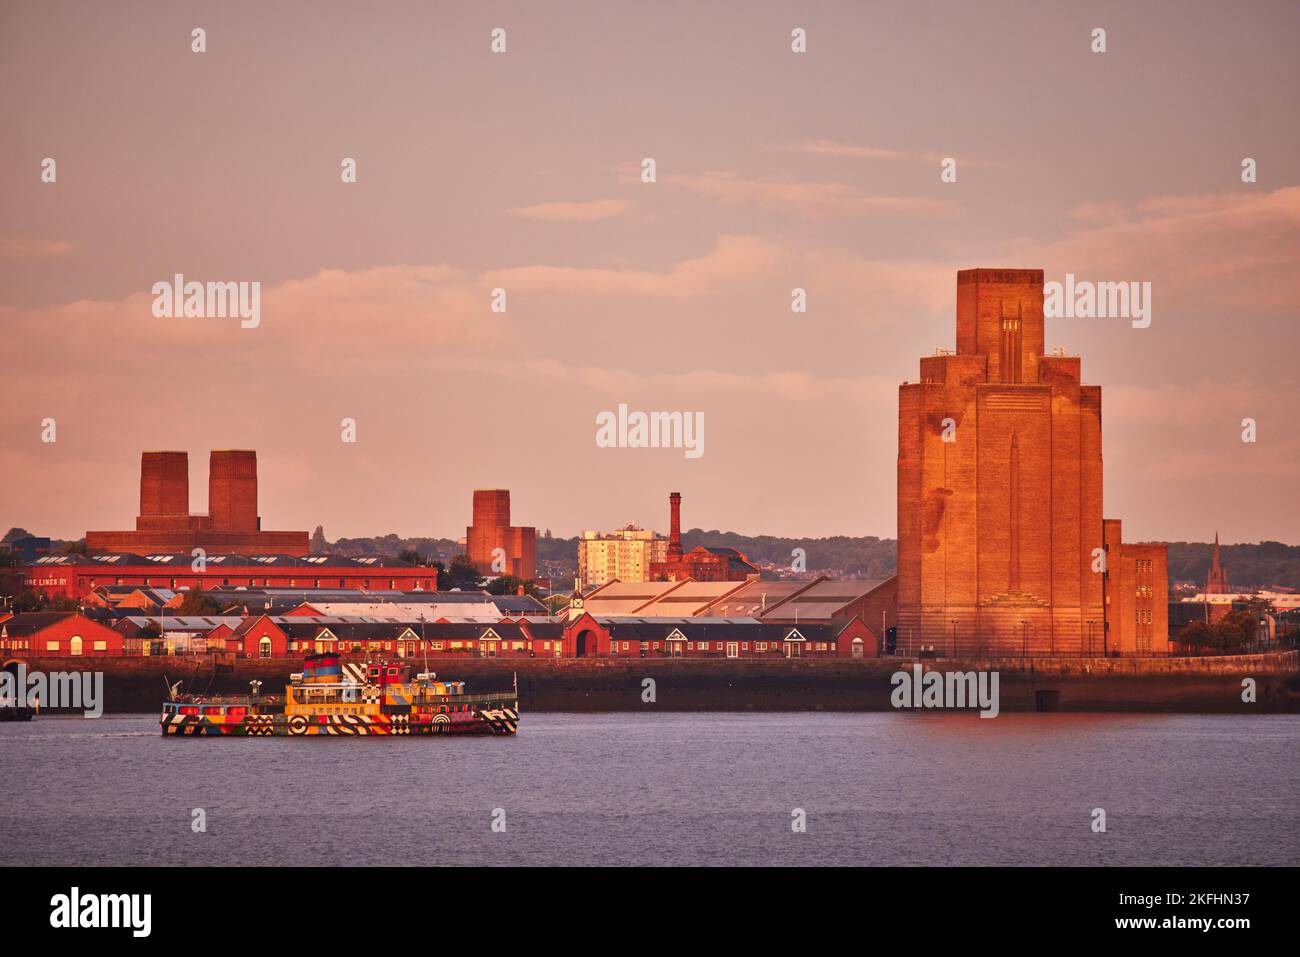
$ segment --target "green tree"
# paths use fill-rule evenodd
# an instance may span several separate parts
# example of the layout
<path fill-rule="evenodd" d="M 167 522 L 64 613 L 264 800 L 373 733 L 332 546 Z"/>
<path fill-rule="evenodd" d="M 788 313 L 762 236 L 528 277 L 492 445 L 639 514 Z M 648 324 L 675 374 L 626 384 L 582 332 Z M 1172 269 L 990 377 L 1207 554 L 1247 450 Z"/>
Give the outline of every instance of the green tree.
<path fill-rule="evenodd" d="M 534 580 L 524 580 L 508 575 L 501 575 L 487 582 L 483 589 L 493 595 L 499 595 L 516 594 L 521 586 L 524 590 L 524 594 L 538 596 L 539 590 Z"/>
<path fill-rule="evenodd" d="M 481 576 L 466 554 L 461 554 L 453 557 L 447 570 L 448 588 L 458 588 L 462 590 L 477 590 L 480 586 Z"/>
<path fill-rule="evenodd" d="M 12 606 L 13 613 L 62 611 L 73 612 L 80 611 L 80 603 L 77 599 L 62 595 L 52 597 L 41 591 L 28 589 L 15 596 Z"/>
<path fill-rule="evenodd" d="M 205 594 L 201 588 L 195 587 L 188 591 L 177 608 L 175 614 L 179 616 L 208 616 L 220 614 L 221 608 L 217 601 Z"/>
<path fill-rule="evenodd" d="M 1215 646 L 1218 640 L 1217 635 L 1204 621 L 1193 621 L 1184 626 L 1178 634 L 1176 640 L 1181 643 L 1193 648 L 1207 648 Z"/>
<path fill-rule="evenodd" d="M 1246 645 L 1254 639 L 1256 630 L 1256 617 L 1248 610 L 1233 610 L 1226 615 L 1215 626 L 1218 646 L 1226 650 L 1231 650 Z"/>

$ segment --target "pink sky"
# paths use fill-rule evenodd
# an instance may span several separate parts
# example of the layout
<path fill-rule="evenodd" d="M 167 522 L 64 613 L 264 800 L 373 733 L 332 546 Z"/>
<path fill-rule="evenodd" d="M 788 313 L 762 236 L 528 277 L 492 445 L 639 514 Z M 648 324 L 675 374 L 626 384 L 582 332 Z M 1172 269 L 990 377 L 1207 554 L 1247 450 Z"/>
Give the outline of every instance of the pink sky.
<path fill-rule="evenodd" d="M 257 448 L 264 528 L 325 528 L 327 535 L 463 535 L 473 487 L 510 487 L 515 520 L 566 535 L 635 521 L 664 530 L 669 490 L 683 492 L 685 525 L 783 535 L 894 534 L 897 387 L 936 346 L 954 346 L 955 270 L 975 266 L 1044 267 L 1048 277 L 1152 282 L 1154 322 L 1142 331 L 1121 320 L 1049 320 L 1047 344 L 1083 354 L 1084 380 L 1103 386 L 1106 515 L 1124 519 L 1126 538 L 1300 542 L 1297 352 L 1300 286 L 1300 74 L 1296 4 L 1114 3 L 1085 10 L 1057 4 L 187 3 L 6 3 L 1 11 L 0 310 L 6 357 L 0 419 L 0 523 L 60 537 L 133 525 L 141 449 L 189 449 L 193 511 L 204 511 L 209 448 Z M 262 282 L 262 325 L 243 330 L 236 319 L 154 318 L 150 286 L 179 272 L 189 279 Z M 595 416 L 618 407 L 704 412 L 707 451 L 597 448 Z M 641 158 L 656 158 L 658 183 L 639 182 Z M 190 53 L 191 28 L 206 28 L 208 53 Z M 508 313 L 489 311 L 491 288 L 507 289 Z M 341 418 L 357 419 L 359 442 L 340 442 Z M 941 158 L 957 158 L 958 182 L 940 182 Z M 1258 160 L 1258 183 L 1241 183 L 1242 157 Z M 790 53 L 792 28 L 807 29 L 808 53 Z M 357 159 L 359 182 L 340 182 L 342 158 Z M 507 53 L 490 53 L 489 32 L 507 29 Z M 1258 443 L 1239 441 L 1245 416 L 1258 420 Z M 794 286 L 807 289 L 808 313 L 790 312 Z M 1107 29 L 1107 53 L 1089 51 L 1094 26 Z M 39 181 L 43 157 L 57 160 L 57 183 Z M 44 418 L 57 420 L 58 442 L 40 441 Z"/>

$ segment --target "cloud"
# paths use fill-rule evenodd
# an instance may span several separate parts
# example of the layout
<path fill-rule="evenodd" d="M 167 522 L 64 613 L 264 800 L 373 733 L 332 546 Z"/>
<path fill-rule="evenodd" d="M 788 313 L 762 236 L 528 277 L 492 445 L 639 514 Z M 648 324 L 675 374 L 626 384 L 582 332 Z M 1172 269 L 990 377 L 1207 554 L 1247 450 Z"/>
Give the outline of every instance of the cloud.
<path fill-rule="evenodd" d="M 61 240 L 50 240 L 26 237 L 0 237 L 0 259 L 50 259 L 66 257 L 72 254 L 79 246 L 76 242 Z"/>
<path fill-rule="evenodd" d="M 150 291 L 111 301 L 82 300 L 29 310 L 0 306 L 0 320 L 11 334 L 22 369 L 14 374 L 36 389 L 62 383 L 77 388 L 99 376 L 116 383 L 136 372 L 150 377 L 197 362 L 221 363 L 227 376 L 236 368 L 306 368 L 319 377 L 349 370 L 391 368 L 394 358 L 444 350 L 466 355 L 490 353 L 506 348 L 508 320 L 490 312 L 490 290 L 479 278 L 442 265 L 396 265 L 353 271 L 332 269 L 262 288 L 259 327 L 242 330 L 238 318 L 153 317 Z M 103 362 L 105 342 L 111 343 L 112 364 Z M 164 364 L 154 364 L 154 356 L 170 356 Z"/>
<path fill-rule="evenodd" d="M 602 221 L 617 218 L 624 215 L 634 207 L 630 201 L 615 199 L 603 199 L 584 201 L 562 201 L 546 202 L 515 208 L 510 211 L 515 215 L 524 219 L 551 222 L 586 223 Z"/>
<path fill-rule="evenodd" d="M 938 165 L 952 155 L 938 152 L 910 153 L 902 150 L 852 145 L 829 139 L 816 139 L 777 148 L 782 151 L 824 157 L 870 159 L 905 159 L 929 165 Z M 1003 163 L 960 156 L 956 156 L 960 168 L 987 169 L 1002 168 Z"/>
<path fill-rule="evenodd" d="M 1081 204 L 1070 214 L 1083 228 L 1068 237 L 1045 243 L 1023 241 L 1008 244 L 1006 254 L 1010 260 L 1042 262 L 1050 278 L 1072 271 L 1079 279 L 1152 281 L 1154 296 L 1167 303 L 1238 314 L 1244 309 L 1291 311 L 1300 296 L 1300 187 L 1285 187 L 1271 192 L 1248 190 L 1219 194 L 1153 197 L 1134 204 Z"/>
<path fill-rule="evenodd" d="M 874 159 L 896 159 L 904 157 L 905 153 L 898 150 L 851 145 L 827 139 L 808 140 L 798 144 L 777 147 L 783 151 L 822 156 Z"/>
<path fill-rule="evenodd" d="M 946 204 L 930 198 L 867 194 L 856 188 L 842 183 L 747 178 L 733 172 L 712 172 L 696 175 L 669 176 L 669 183 L 729 205 L 773 209 L 807 219 L 833 219 L 881 216 L 938 216 L 950 211 Z"/>
<path fill-rule="evenodd" d="M 611 298 L 643 297 L 681 299 L 721 290 L 765 277 L 787 260 L 788 252 L 780 244 L 750 236 L 722 236 L 713 250 L 699 257 L 683 260 L 663 272 L 624 268 L 600 268 L 533 265 L 496 270 L 484 275 L 485 284 L 528 293 L 551 295 Z"/>

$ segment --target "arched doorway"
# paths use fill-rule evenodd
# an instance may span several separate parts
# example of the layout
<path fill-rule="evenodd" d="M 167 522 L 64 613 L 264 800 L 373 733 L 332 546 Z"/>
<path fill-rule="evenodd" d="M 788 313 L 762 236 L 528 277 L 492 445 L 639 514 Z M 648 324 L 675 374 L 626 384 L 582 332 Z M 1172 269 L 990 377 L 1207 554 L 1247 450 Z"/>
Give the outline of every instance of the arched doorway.
<path fill-rule="evenodd" d="M 70 640 L 70 656 L 81 656 L 83 653 L 83 641 L 80 635 L 73 635 Z"/>
<path fill-rule="evenodd" d="M 594 657 L 597 652 L 597 637 L 595 633 L 588 629 L 584 629 L 577 634 L 575 641 L 575 655 L 580 658 L 587 657 Z"/>
<path fill-rule="evenodd" d="M 270 637 L 263 635 L 259 641 L 259 658 L 270 658 L 272 655 L 272 641 Z"/>

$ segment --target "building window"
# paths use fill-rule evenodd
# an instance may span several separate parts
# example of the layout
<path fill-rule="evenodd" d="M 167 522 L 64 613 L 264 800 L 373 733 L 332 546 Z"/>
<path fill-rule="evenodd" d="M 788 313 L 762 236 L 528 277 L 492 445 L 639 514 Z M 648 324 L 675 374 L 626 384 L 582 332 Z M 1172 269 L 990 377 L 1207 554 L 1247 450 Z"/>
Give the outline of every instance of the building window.
<path fill-rule="evenodd" d="M 263 635 L 259 641 L 259 658 L 270 658 L 272 650 L 272 641 L 269 636 Z"/>
<path fill-rule="evenodd" d="M 81 636 L 73 636 L 70 640 L 70 654 L 74 656 L 80 656 L 83 652 L 83 644 Z"/>
<path fill-rule="evenodd" d="M 56 640 L 48 640 L 46 643 L 46 651 L 58 652 L 60 648 L 60 643 Z"/>

